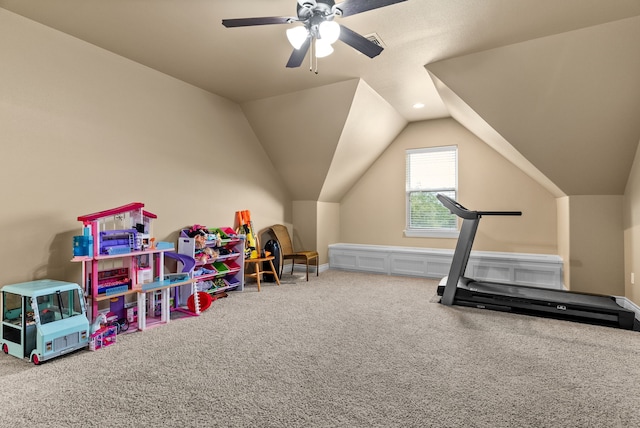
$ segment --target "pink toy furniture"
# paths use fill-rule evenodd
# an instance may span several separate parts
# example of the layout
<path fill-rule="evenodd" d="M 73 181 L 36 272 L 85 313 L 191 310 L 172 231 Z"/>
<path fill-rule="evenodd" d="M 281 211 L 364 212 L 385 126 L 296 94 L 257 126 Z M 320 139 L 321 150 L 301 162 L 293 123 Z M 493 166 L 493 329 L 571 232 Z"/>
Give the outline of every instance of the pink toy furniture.
<path fill-rule="evenodd" d="M 137 323 L 127 331 L 147 329 L 147 324 L 166 323 L 170 321 L 170 288 L 193 283 L 190 279 L 177 283 L 165 280 L 164 267 L 164 253 L 176 251 L 171 243 L 155 242 L 152 233 L 152 222 L 158 216 L 143 209 L 144 203 L 134 202 L 122 206 L 77 217 L 83 224 L 83 236 L 88 239 L 74 239 L 74 256 L 72 261 L 82 263 L 82 286 L 88 299 L 89 313 L 89 320 L 94 321 L 101 309 L 116 314 L 117 322 L 127 320 L 127 313 L 133 303 L 126 297 L 131 295 L 137 297 Z M 160 294 L 160 318 L 156 318 L 153 310 L 146 311 L 156 306 L 155 295 Z M 88 249 L 76 249 L 76 241 L 84 243 L 90 242 L 92 247 Z"/>

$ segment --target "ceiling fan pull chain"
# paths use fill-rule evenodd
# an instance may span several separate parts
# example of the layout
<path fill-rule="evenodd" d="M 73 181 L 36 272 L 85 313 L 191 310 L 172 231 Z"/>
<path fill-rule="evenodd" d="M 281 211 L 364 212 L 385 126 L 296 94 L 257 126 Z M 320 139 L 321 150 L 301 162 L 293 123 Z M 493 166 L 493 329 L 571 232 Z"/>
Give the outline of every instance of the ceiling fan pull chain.
<path fill-rule="evenodd" d="M 311 39 L 310 45 L 310 67 L 309 71 L 318 74 L 318 59 L 316 56 L 316 50 L 313 36 Z"/>

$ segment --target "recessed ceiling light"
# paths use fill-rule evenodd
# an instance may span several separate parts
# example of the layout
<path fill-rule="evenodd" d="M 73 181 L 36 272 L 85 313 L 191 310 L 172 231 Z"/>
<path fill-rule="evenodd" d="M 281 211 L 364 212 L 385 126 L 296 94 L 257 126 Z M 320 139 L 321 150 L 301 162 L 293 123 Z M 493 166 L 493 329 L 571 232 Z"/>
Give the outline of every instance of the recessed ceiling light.
<path fill-rule="evenodd" d="M 426 107 L 424 103 L 415 103 L 413 106 L 413 108 L 418 109 Z"/>

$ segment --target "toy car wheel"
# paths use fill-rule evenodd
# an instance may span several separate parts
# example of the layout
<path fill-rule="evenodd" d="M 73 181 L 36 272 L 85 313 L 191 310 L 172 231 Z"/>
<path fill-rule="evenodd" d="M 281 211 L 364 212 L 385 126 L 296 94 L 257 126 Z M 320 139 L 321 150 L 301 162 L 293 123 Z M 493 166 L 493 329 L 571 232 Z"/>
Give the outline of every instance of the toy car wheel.
<path fill-rule="evenodd" d="M 32 358 L 32 363 L 33 361 L 34 365 L 39 365 L 40 363 L 40 362 L 39 358 L 37 354 L 34 354 Z"/>
<path fill-rule="evenodd" d="M 5 354 L 8 354 L 8 346 L 5 342 L 5 344 L 3 344 L 2 349 Z"/>

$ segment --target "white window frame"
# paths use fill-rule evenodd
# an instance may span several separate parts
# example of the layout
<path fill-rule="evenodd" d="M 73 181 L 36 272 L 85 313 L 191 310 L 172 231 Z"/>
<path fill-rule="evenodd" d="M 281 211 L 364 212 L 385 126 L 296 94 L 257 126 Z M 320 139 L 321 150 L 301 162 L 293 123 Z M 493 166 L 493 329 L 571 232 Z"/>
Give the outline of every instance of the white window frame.
<path fill-rule="evenodd" d="M 450 238 L 457 238 L 459 234 L 459 222 L 456 217 L 455 228 L 420 228 L 410 227 L 411 204 L 410 199 L 411 192 L 419 191 L 436 192 L 454 192 L 454 200 L 458 192 L 458 153 L 457 146 L 453 145 L 451 146 L 443 146 L 414 149 L 407 149 L 405 159 L 406 164 L 405 167 L 406 172 L 405 187 L 406 215 L 404 235 L 408 237 Z M 409 175 L 411 174 L 409 160 L 410 156 L 424 154 L 441 153 L 444 152 L 453 152 L 455 158 L 454 167 L 455 183 L 453 187 L 448 186 L 446 187 L 430 186 L 428 182 L 416 188 L 410 188 L 410 184 Z"/>

